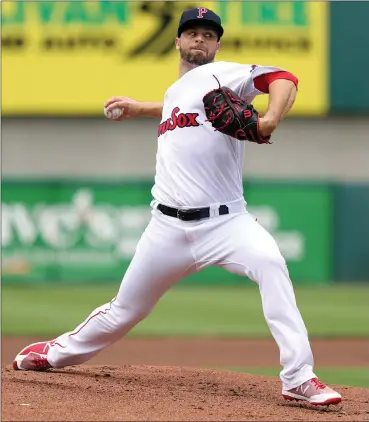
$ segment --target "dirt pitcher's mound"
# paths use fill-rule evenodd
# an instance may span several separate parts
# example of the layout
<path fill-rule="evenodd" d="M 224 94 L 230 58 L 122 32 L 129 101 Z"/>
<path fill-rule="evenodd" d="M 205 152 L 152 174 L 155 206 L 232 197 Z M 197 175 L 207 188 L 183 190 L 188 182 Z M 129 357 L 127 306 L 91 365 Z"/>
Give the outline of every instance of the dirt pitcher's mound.
<path fill-rule="evenodd" d="M 305 405 L 289 404 L 280 397 L 280 379 L 225 371 L 199 370 L 191 368 L 143 366 L 81 366 L 42 372 L 15 371 L 9 366 L 2 366 L 2 420 L 11 421 L 57 420 L 62 421 L 132 421 L 136 420 L 149 421 L 173 421 L 226 420 L 230 421 L 253 420 L 310 420 L 335 420 L 350 421 L 369 420 L 369 389 L 336 386 L 343 396 L 344 400 L 341 405 L 323 409 Z"/>

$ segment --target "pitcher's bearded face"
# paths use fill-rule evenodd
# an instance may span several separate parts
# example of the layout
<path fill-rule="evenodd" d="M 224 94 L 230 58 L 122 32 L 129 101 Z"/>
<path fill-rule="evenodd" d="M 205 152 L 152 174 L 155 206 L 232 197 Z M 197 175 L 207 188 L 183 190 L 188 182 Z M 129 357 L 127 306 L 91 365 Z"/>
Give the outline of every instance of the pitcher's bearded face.
<path fill-rule="evenodd" d="M 195 28 L 184 31 L 181 35 L 181 37 L 176 39 L 176 48 L 180 51 L 181 59 L 191 64 L 198 65 L 198 66 L 213 62 L 216 54 L 219 48 L 218 35 L 215 30 L 208 28 Z"/>

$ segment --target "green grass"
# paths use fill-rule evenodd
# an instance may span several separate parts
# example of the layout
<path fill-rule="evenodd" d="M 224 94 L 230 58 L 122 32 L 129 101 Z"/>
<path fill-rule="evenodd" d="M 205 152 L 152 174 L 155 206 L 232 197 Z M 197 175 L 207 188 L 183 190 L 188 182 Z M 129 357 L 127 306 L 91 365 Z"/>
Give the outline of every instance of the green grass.
<path fill-rule="evenodd" d="M 347 367 L 317 367 L 314 371 L 319 378 L 325 383 L 330 384 L 336 384 L 350 386 L 369 388 L 369 370 L 365 370 L 361 368 Z M 228 367 L 226 368 L 212 367 L 212 369 L 224 369 L 237 372 L 241 372 L 279 377 L 280 368 L 259 367 Z"/>
<path fill-rule="evenodd" d="M 130 335 L 174 336 L 234 336 L 271 337 L 263 317 L 258 287 L 251 283 L 245 287 L 199 287 L 179 286 L 170 290 L 160 301 L 150 316 L 133 329 Z M 33 287 L 11 286 L 2 286 L 2 336 L 29 335 L 37 335 L 41 336 L 56 335 L 73 329 L 81 322 L 98 306 L 110 301 L 117 291 L 117 285 L 96 286 L 87 285 L 77 286 L 43 286 Z M 369 285 L 340 285 L 332 287 L 295 287 L 298 304 L 311 337 L 368 337 L 369 306 L 368 308 Z"/>

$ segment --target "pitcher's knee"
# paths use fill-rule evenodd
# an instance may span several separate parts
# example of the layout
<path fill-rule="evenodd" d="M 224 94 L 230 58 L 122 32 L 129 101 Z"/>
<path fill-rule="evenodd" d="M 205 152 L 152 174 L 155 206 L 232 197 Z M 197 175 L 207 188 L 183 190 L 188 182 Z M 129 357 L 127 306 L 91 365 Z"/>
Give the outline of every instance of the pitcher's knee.
<path fill-rule="evenodd" d="M 264 267 L 276 268 L 280 268 L 283 269 L 286 267 L 286 263 L 284 258 L 281 254 L 279 250 L 278 249 L 276 250 L 270 251 L 262 253 L 259 259 L 260 259 L 260 265 Z"/>
<path fill-rule="evenodd" d="M 286 262 L 284 258 L 278 250 L 276 251 L 270 251 L 266 253 L 261 252 L 256 261 L 253 272 L 255 280 L 259 282 L 264 279 L 275 279 L 278 273 L 278 278 L 282 277 L 285 278 L 285 277 L 289 278 Z"/>
<path fill-rule="evenodd" d="M 140 307 L 136 305 L 132 305 L 122 304 L 115 303 L 112 307 L 113 312 L 116 320 L 117 325 L 122 328 L 126 328 L 127 326 L 132 327 L 137 324 L 141 321 L 148 316 L 152 309 Z"/>

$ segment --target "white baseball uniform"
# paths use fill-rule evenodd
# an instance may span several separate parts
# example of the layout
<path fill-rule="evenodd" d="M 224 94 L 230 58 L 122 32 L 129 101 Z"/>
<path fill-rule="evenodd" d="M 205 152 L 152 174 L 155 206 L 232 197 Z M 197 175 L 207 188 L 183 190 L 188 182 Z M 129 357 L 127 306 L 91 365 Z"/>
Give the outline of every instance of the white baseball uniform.
<path fill-rule="evenodd" d="M 202 99 L 205 94 L 219 85 L 213 75 L 223 84 L 251 102 L 260 92 L 254 86 L 253 79 L 261 74 L 282 70 L 274 67 L 253 66 L 226 62 L 215 62 L 190 70 L 174 83 L 165 93 L 162 119 L 158 129 L 158 145 L 155 184 L 153 188 L 152 217 L 137 246 L 136 252 L 124 276 L 117 296 L 109 303 L 94 310 L 88 318 L 74 330 L 58 337 L 48 353 L 48 362 L 56 368 L 83 363 L 122 337 L 149 314 L 162 295 L 180 279 L 209 266 L 219 266 L 230 272 L 248 277 L 259 285 L 265 319 L 280 350 L 281 378 L 285 390 L 292 389 L 313 378 L 313 357 L 304 323 L 296 304 L 293 288 L 285 262 L 274 239 L 248 212 L 243 195 L 242 171 L 245 143 L 215 131 L 206 119 Z M 210 206 L 210 217 L 190 222 L 166 215 L 156 208 L 161 204 L 182 210 Z M 229 213 L 220 216 L 220 205 L 226 206 Z M 269 148 L 265 144 L 259 148 Z"/>

